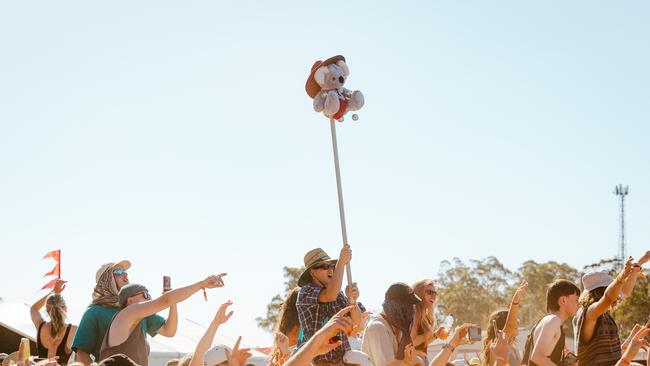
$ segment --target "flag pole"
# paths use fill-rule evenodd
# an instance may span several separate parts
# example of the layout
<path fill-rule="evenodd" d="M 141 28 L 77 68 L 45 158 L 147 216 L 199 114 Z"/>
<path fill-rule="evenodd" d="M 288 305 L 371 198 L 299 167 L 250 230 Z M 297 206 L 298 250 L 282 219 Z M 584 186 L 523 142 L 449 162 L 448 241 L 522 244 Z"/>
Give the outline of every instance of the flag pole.
<path fill-rule="evenodd" d="M 336 132 L 335 120 L 330 117 L 330 125 L 334 158 L 336 178 L 338 198 L 339 209 L 341 228 L 343 244 L 348 244 L 347 231 L 345 216 L 340 170 Z M 348 284 L 352 285 L 352 279 L 350 262 L 346 267 L 346 275 Z"/>

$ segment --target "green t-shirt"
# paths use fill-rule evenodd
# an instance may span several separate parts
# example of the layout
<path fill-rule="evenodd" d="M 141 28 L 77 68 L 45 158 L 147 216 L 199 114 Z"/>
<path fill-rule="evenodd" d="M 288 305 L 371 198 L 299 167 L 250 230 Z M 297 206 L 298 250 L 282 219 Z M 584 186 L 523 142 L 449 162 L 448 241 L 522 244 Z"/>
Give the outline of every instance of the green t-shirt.
<path fill-rule="evenodd" d="M 77 352 L 77 348 L 93 355 L 96 361 L 98 360 L 103 339 L 112 318 L 121 309 L 100 305 L 92 305 L 86 309 L 78 326 L 76 334 L 73 341 L 72 349 Z M 140 324 L 143 332 L 153 337 L 156 335 L 159 329 L 165 322 L 164 318 L 156 314 L 154 314 L 142 320 Z"/>

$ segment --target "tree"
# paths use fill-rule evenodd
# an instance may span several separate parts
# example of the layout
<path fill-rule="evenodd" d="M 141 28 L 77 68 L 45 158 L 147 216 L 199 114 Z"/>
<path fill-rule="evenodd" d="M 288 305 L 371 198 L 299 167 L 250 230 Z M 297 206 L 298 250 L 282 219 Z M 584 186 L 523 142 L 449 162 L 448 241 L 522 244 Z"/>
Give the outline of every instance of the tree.
<path fill-rule="evenodd" d="M 446 314 L 453 314 L 457 323 L 464 322 L 469 322 L 477 324 L 486 324 L 490 313 L 508 302 L 507 290 L 511 284 L 512 274 L 496 257 L 489 257 L 482 260 L 470 260 L 469 266 L 457 258 L 453 258 L 453 264 L 448 261 L 442 261 L 437 281 L 440 291 L 439 312 Z"/>
<path fill-rule="evenodd" d="M 289 267 L 285 266 L 283 269 L 283 276 L 285 279 L 285 289 L 282 295 L 278 294 L 274 296 L 269 304 L 267 304 L 267 313 L 265 317 L 258 317 L 255 319 L 259 327 L 270 332 L 274 330 L 281 307 L 289 291 L 298 286 L 297 285 L 300 274 L 304 271 L 304 267 Z"/>

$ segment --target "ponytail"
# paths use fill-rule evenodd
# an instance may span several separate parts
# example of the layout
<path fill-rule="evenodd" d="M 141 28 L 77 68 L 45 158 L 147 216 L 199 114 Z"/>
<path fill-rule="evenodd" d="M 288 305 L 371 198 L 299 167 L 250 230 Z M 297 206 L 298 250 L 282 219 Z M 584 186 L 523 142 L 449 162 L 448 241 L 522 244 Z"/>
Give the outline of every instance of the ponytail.
<path fill-rule="evenodd" d="M 46 302 L 46 310 L 50 318 L 51 325 L 50 330 L 52 338 L 56 338 L 62 331 L 66 324 L 65 322 L 66 314 L 66 306 L 65 302 L 63 298 L 60 294 L 55 294 L 48 296 Z"/>

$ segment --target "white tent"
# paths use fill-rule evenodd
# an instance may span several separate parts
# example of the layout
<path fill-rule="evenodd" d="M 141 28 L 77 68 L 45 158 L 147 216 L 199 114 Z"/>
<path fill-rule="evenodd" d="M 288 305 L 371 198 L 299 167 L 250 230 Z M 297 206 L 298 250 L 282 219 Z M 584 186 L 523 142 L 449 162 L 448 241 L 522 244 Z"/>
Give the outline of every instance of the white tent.
<path fill-rule="evenodd" d="M 163 336 L 147 337 L 151 348 L 149 360 L 149 366 L 164 366 L 168 359 L 179 358 L 188 353 L 193 351 L 207 327 L 183 317 L 179 321 L 177 333 L 173 338 L 168 338 Z M 0 300 L 0 326 L 8 333 L 14 333 L 17 338 L 26 337 L 35 342 L 36 330 L 31 321 L 29 313 L 29 305 L 18 302 L 11 302 Z M 253 356 L 249 359 L 249 363 L 258 366 L 266 365 L 268 357 L 262 353 L 252 350 Z M 216 334 L 212 345 L 223 344 L 231 347 L 235 344 L 235 339 L 218 334 Z M 79 323 L 75 319 L 81 319 L 73 314 L 68 314 L 73 323 Z"/>

